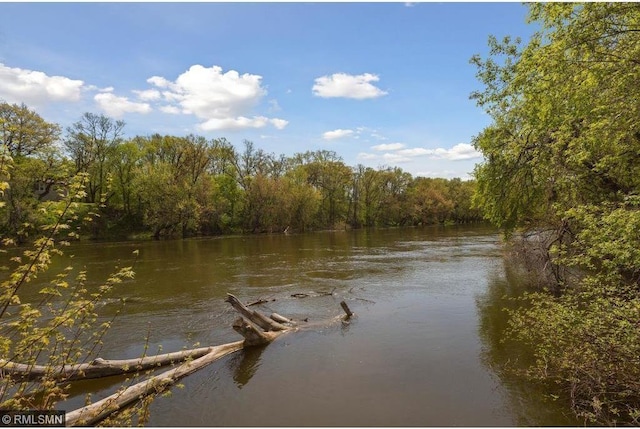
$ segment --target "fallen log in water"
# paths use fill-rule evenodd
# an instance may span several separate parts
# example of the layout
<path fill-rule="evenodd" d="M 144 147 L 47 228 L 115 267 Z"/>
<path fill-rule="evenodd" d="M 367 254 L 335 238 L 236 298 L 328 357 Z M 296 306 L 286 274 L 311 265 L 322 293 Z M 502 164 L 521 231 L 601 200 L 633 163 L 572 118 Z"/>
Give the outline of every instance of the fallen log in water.
<path fill-rule="evenodd" d="M 227 355 L 241 350 L 245 347 L 267 344 L 283 334 L 297 330 L 299 326 L 290 319 L 275 313 L 269 317 L 250 309 L 233 295 L 229 293 L 226 300 L 241 315 L 233 324 L 233 329 L 245 338 L 244 340 L 217 346 L 206 347 L 133 359 L 119 360 L 107 360 L 98 358 L 89 363 L 52 367 L 22 364 L 0 359 L 0 372 L 3 376 L 27 381 L 41 379 L 45 377 L 54 379 L 62 383 L 85 379 L 97 378 L 155 369 L 164 366 L 184 362 L 178 366 L 127 388 L 99 401 L 66 414 L 66 422 L 68 426 L 85 425 L 93 425 L 147 396 L 162 392 L 180 379 Z M 340 303 L 346 314 L 345 320 L 354 315 L 344 301 Z"/>
<path fill-rule="evenodd" d="M 232 307 L 242 315 L 233 322 L 233 329 L 244 337 L 243 341 L 236 342 L 208 348 L 208 352 L 200 357 L 183 363 L 177 367 L 143 381 L 92 404 L 73 411 L 66 414 L 66 426 L 83 426 L 94 425 L 131 404 L 140 400 L 147 396 L 161 392 L 182 378 L 194 372 L 227 355 L 251 346 L 267 344 L 283 334 L 297 330 L 299 326 L 289 319 L 275 313 L 269 318 L 258 312 L 251 310 L 233 295 L 229 293 L 226 300 Z M 347 315 L 346 320 L 354 315 L 343 300 L 341 305 Z"/>
<path fill-rule="evenodd" d="M 181 362 L 190 359 L 197 359 L 211 352 L 212 347 L 201 348 L 131 359 L 117 360 L 109 360 L 98 358 L 88 363 L 50 367 L 39 365 L 28 365 L 4 360 L 0 360 L 0 371 L 3 377 L 9 377 L 22 380 L 31 381 L 41 379 L 45 377 L 63 382 L 104 377 L 142 371 Z"/>
<path fill-rule="evenodd" d="M 76 410 L 66 413 L 66 426 L 87 426 L 94 425 L 131 404 L 138 401 L 151 394 L 160 393 L 180 379 L 231 353 L 241 350 L 244 346 L 244 340 L 213 347 L 210 352 L 195 360 L 184 363 L 179 366 L 123 390 L 94 403 Z"/>

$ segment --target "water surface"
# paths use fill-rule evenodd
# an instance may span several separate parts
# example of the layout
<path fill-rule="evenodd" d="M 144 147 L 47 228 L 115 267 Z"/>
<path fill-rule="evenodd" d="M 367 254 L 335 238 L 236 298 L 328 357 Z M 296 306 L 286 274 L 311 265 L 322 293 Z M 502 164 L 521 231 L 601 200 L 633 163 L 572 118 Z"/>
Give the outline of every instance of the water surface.
<path fill-rule="evenodd" d="M 105 319 L 122 309 L 106 339 L 102 354 L 104 358 L 136 357 L 144 350 L 168 352 L 195 345 L 219 344 L 241 339 L 230 327 L 237 314 L 223 300 L 228 291 L 246 302 L 264 299 L 274 300 L 255 309 L 313 321 L 327 320 L 342 313 L 338 303 L 344 299 L 358 316 L 348 325 L 335 324 L 285 335 L 266 347 L 243 351 L 223 359 L 182 380 L 183 388 L 174 388 L 170 397 L 157 399 L 151 406 L 151 426 L 497 426 L 574 424 L 559 405 L 543 401 L 539 393 L 497 375 L 492 362 L 502 359 L 496 326 L 500 324 L 503 291 L 517 281 L 504 261 L 500 236 L 494 229 L 476 226 L 347 231 L 304 234 L 230 237 L 159 242 L 83 244 L 73 246 L 67 253 L 75 254 L 75 264 L 86 267 L 92 282 L 106 277 L 116 264 L 130 265 L 134 249 L 140 252 L 135 265 L 136 279 L 120 286 L 115 298 L 101 303 Z M 83 383 L 74 393 L 95 389 L 94 401 L 111 392 L 118 378 Z M 67 410 L 83 404 L 80 396 L 63 404 Z M 308 298 L 293 298 L 296 293 L 309 294 Z"/>

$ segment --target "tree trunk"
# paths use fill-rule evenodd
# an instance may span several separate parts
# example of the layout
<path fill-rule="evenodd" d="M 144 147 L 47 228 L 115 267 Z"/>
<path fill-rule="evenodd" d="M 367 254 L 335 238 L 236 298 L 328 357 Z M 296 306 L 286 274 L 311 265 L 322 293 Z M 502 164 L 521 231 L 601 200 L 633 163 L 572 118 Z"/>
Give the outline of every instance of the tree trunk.
<path fill-rule="evenodd" d="M 107 360 L 98 358 L 88 363 L 51 367 L 39 365 L 30 365 L 0 360 L 0 370 L 4 376 L 9 376 L 17 379 L 30 380 L 35 380 L 47 377 L 63 382 L 104 377 L 141 371 L 164 366 L 190 359 L 197 359 L 209 353 L 213 347 L 201 348 L 131 359 L 119 360 Z"/>
<path fill-rule="evenodd" d="M 245 341 L 235 342 L 209 348 L 209 352 L 195 360 L 186 362 L 175 368 L 164 372 L 145 381 L 138 383 L 99 401 L 66 414 L 66 426 L 88 426 L 93 425 L 103 420 L 110 415 L 151 394 L 160 393 L 180 379 L 208 365 L 224 356 L 242 349 Z"/>
<path fill-rule="evenodd" d="M 105 376 L 123 373 L 124 368 L 130 368 L 129 372 L 153 368 L 183 360 L 188 360 L 176 367 L 113 394 L 95 403 L 70 412 L 66 414 L 66 426 L 87 426 L 96 424 L 111 415 L 148 396 L 160 393 L 181 379 L 225 356 L 251 346 L 267 344 L 280 336 L 298 329 L 294 322 L 275 313 L 270 318 L 256 311 L 251 310 L 233 295 L 228 294 L 226 301 L 242 315 L 233 324 L 233 329 L 243 336 L 245 340 L 221 345 L 136 359 L 118 361 L 97 359 L 90 363 L 59 369 L 61 374 L 65 374 L 64 381 Z M 4 370 L 25 377 L 32 377 L 29 373 L 38 367 L 5 362 Z M 332 319 L 333 321 L 351 317 L 353 314 L 344 301 L 341 304 L 347 316 Z M 33 377 L 38 378 L 38 372 L 34 371 Z M 45 371 L 45 367 L 38 369 Z M 304 326 L 315 326 L 310 324 Z"/>

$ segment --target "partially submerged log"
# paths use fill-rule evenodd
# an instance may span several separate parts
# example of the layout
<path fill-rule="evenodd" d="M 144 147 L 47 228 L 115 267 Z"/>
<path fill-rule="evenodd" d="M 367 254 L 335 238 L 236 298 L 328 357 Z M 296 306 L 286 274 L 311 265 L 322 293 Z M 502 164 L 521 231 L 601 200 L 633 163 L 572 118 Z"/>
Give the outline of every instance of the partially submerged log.
<path fill-rule="evenodd" d="M 39 365 L 28 365 L 4 360 L 0 360 L 0 370 L 3 376 L 28 381 L 38 380 L 45 377 L 64 382 L 86 379 L 91 379 L 142 371 L 181 362 L 190 359 L 197 359 L 211 352 L 212 347 L 201 348 L 131 359 L 117 360 L 109 360 L 98 358 L 88 363 L 50 367 Z"/>
<path fill-rule="evenodd" d="M 247 304 L 246 303 L 247 307 L 264 304 L 276 301 L 276 299 L 275 298 L 267 299 L 263 299 L 261 298 L 253 302 Z"/>
<path fill-rule="evenodd" d="M 230 303 L 235 310 L 265 331 L 281 331 L 289 329 L 288 327 L 273 320 L 256 311 L 250 309 L 237 299 L 238 298 L 231 294 L 227 294 L 226 302 Z"/>
<path fill-rule="evenodd" d="M 354 314 L 348 306 L 345 301 L 341 301 L 340 304 L 342 308 L 346 314 L 346 319 L 350 319 Z"/>
<path fill-rule="evenodd" d="M 66 413 L 66 426 L 88 426 L 93 425 L 103 420 L 112 414 L 117 412 L 149 395 L 161 392 L 182 378 L 231 353 L 241 350 L 244 346 L 244 341 L 237 342 L 211 347 L 210 352 L 195 360 L 186 362 L 179 366 L 123 390 L 94 403 L 76 410 Z"/>
<path fill-rule="evenodd" d="M 66 414 L 66 426 L 86 426 L 95 424 L 135 402 L 149 395 L 160 393 L 182 378 L 229 354 L 248 347 L 266 344 L 287 332 L 294 330 L 294 327 L 284 325 L 261 314 L 256 311 L 251 310 L 232 294 L 228 294 L 226 301 L 244 317 L 239 317 L 233 324 L 233 329 L 245 338 L 244 340 L 210 348 L 210 352 L 199 358 L 181 365 L 130 387 L 121 392 L 116 393 L 93 404 L 81 408 Z M 289 321 L 289 319 L 279 316 L 283 319 Z"/>
<path fill-rule="evenodd" d="M 20 364 L 6 361 L 0 361 L 0 375 L 30 380 L 41 378 L 46 374 L 59 374 L 59 382 L 66 382 L 148 370 L 179 362 L 184 362 L 177 366 L 113 394 L 99 401 L 66 414 L 66 426 L 87 426 L 96 424 L 113 414 L 150 395 L 160 393 L 181 379 L 223 357 L 247 347 L 267 344 L 282 335 L 298 330 L 299 326 L 290 319 L 275 313 L 269 317 L 250 309 L 232 294 L 228 294 L 226 300 L 241 316 L 233 322 L 233 329 L 245 338 L 244 340 L 226 344 L 134 359 L 120 360 L 107 360 L 98 358 L 89 363 L 56 368 Z M 354 315 L 343 300 L 340 305 L 348 316 L 331 320 L 348 319 Z M 308 326 L 318 326 L 318 324 L 309 324 Z"/>

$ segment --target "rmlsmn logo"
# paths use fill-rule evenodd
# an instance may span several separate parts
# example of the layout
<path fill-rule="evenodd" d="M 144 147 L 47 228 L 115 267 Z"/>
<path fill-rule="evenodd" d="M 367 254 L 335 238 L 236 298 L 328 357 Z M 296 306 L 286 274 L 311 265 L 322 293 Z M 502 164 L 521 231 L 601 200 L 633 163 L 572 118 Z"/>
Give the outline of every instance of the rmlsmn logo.
<path fill-rule="evenodd" d="M 58 410 L 48 411 L 0 411 L 0 426 L 23 427 L 65 427 L 65 411 Z"/>

